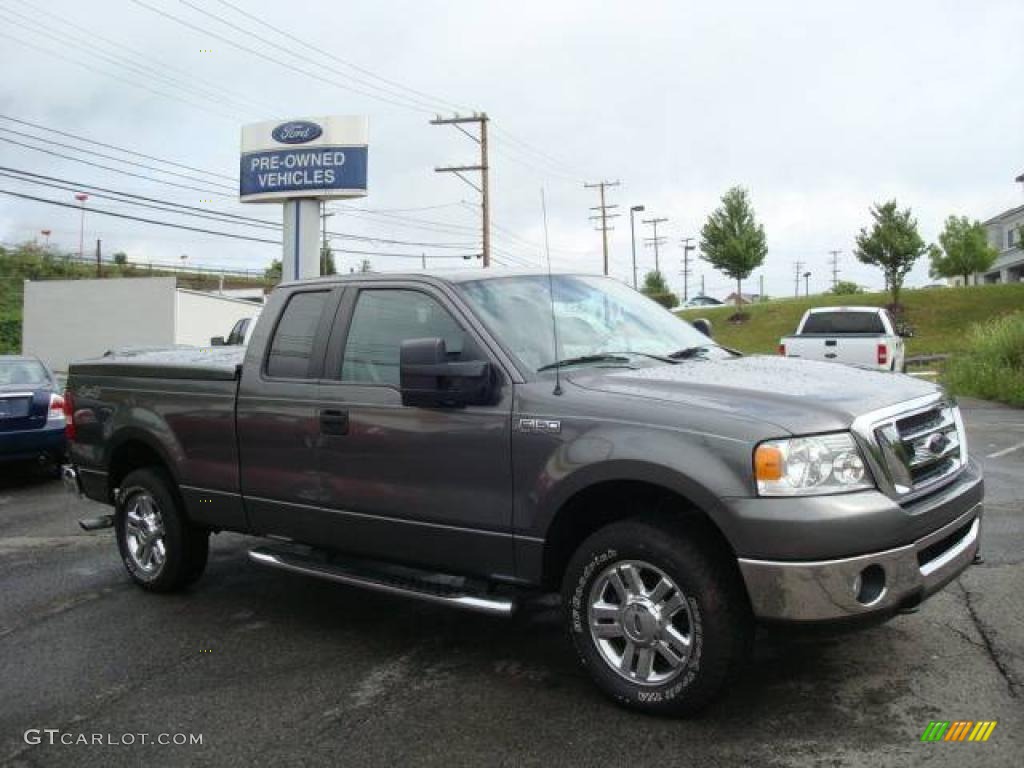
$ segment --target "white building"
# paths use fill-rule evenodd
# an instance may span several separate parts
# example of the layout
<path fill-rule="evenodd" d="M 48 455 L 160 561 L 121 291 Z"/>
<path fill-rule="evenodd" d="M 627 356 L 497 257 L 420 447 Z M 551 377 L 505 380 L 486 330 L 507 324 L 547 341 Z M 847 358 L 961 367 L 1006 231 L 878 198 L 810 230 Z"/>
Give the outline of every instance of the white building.
<path fill-rule="evenodd" d="M 25 281 L 22 344 L 23 354 L 37 356 L 53 370 L 66 373 L 69 362 L 102 355 L 109 350 L 121 348 L 184 345 L 208 346 L 213 336 L 227 336 L 237 320 L 255 317 L 263 303 L 233 297 L 179 288 L 174 277 Z"/>
<path fill-rule="evenodd" d="M 976 273 L 970 276 L 969 284 L 992 284 L 1024 281 L 1024 245 L 1021 234 L 1024 229 L 1024 204 L 1003 212 L 983 222 L 988 234 L 989 243 L 998 250 L 998 256 L 991 269 L 983 273 Z M 954 277 L 951 282 L 955 285 L 962 285 L 963 277 Z M 1024 184 L 1024 174 L 1020 174 L 1015 180 Z"/>

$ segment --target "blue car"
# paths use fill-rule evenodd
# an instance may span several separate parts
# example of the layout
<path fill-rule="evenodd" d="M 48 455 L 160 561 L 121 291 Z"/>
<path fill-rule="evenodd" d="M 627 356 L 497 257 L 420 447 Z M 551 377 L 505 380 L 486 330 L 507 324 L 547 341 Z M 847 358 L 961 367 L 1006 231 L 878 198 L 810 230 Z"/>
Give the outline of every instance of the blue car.
<path fill-rule="evenodd" d="M 36 357 L 0 356 L 0 462 L 23 460 L 38 460 L 59 463 L 65 455 L 65 425 L 64 400 L 57 391 L 57 385 L 52 373 Z"/>

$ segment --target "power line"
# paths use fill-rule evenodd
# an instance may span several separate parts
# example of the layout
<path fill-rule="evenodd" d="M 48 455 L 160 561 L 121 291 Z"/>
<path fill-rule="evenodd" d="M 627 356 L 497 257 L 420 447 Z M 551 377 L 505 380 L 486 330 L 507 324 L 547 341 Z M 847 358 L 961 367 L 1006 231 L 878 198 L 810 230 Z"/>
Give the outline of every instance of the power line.
<path fill-rule="evenodd" d="M 304 47 L 314 51 L 329 59 L 386 84 L 407 92 L 423 99 L 422 103 L 432 102 L 437 105 L 445 105 L 456 110 L 468 110 L 468 108 L 415 89 L 376 74 L 369 70 L 340 58 L 334 54 L 296 36 L 291 34 L 226 0 L 216 0 L 221 4 L 233 10 L 246 18 L 272 30 L 278 34 Z M 357 82 L 366 82 L 357 79 Z M 185 3 L 193 7 L 191 3 Z"/>
<path fill-rule="evenodd" d="M 160 199 L 143 196 L 55 177 L 45 176 L 0 165 L 0 175 L 22 181 L 74 192 L 87 190 L 95 197 L 177 214 L 243 226 L 280 230 L 283 226 L 277 222 L 234 214 L 211 211 L 197 207 Z M 445 243 L 430 241 L 412 241 L 328 231 L 327 234 L 337 238 L 396 245 L 424 246 L 445 249 L 460 249 L 473 248 L 471 243 Z"/>
<path fill-rule="evenodd" d="M 122 169 L 97 163 L 54 151 L 49 150 L 0 136 L 0 140 L 9 143 L 49 155 L 66 159 L 105 170 L 166 185 L 199 192 L 204 194 L 215 195 L 220 197 L 231 198 L 236 196 L 204 188 L 196 187 L 166 180 L 154 178 Z"/>
<path fill-rule="evenodd" d="M 161 226 L 234 239 L 278 245 L 282 245 L 280 240 L 272 240 L 208 229 L 130 215 L 26 194 L 0 188 L 0 193 L 23 199 L 107 216 Z M 460 259 L 464 260 L 472 258 L 472 254 L 433 254 L 427 255 L 420 253 L 397 253 L 341 248 L 334 248 L 336 252 L 360 255 L 401 258 Z"/>
<path fill-rule="evenodd" d="M 97 49 L 94 38 L 109 40 L 87 30 L 91 38 L 86 41 L 50 26 L 44 31 L 36 30 L 37 20 L 5 7 L 2 12 L 21 18 L 23 23 L 5 16 L 5 21 L 28 31 L 51 42 L 55 40 L 62 45 L 77 48 L 81 53 L 130 72 L 147 80 L 159 80 L 166 86 L 196 95 L 219 106 L 231 101 L 243 107 L 247 106 L 233 94 L 221 95 L 214 94 L 204 87 L 197 84 L 192 77 L 184 81 L 166 73 L 163 67 L 156 68 L 116 53 L 112 54 Z M 65 22 L 61 17 L 48 14 L 61 22 Z M 111 43 L 119 50 L 120 46 L 116 43 Z"/>
<path fill-rule="evenodd" d="M 53 57 L 78 65 L 98 74 L 123 82 L 165 99 L 172 99 L 189 105 L 193 107 L 233 122 L 237 122 L 237 117 L 196 103 L 177 95 L 168 93 L 103 70 L 90 64 L 17 37 L 6 31 L 0 31 L 0 36 L 13 40 L 21 45 L 31 48 Z"/>
<path fill-rule="evenodd" d="M 237 178 L 224 174 L 202 169 L 139 152 L 122 147 L 87 138 L 83 136 L 60 130 L 6 115 L 0 113 L 0 119 L 71 138 L 81 142 L 88 143 L 157 162 L 195 172 L 217 177 L 237 183 Z"/>
<path fill-rule="evenodd" d="M 149 170 L 222 189 L 234 190 L 235 187 L 212 181 L 208 181 L 174 171 L 160 169 L 146 164 L 120 158 L 99 152 L 56 141 L 52 139 L 45 139 L 47 144 L 106 159 L 132 166 Z M 32 136 L 11 129 L 0 127 L 0 132 L 12 134 L 35 141 L 43 141 Z"/>

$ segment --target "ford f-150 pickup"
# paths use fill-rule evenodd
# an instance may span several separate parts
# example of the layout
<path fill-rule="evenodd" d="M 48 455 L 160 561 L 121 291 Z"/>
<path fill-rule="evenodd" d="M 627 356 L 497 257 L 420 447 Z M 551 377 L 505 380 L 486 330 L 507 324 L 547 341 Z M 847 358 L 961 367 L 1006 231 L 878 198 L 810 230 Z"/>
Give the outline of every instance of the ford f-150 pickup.
<path fill-rule="evenodd" d="M 911 609 L 962 573 L 976 555 L 982 516 L 983 481 L 968 451 L 958 406 L 933 383 L 810 361 L 744 356 L 721 346 L 640 294 L 612 279 L 573 275 L 503 275 L 466 271 L 437 275 L 354 275 L 281 285 L 273 292 L 247 346 L 116 355 L 72 364 L 65 401 L 71 458 L 64 475 L 70 489 L 113 506 L 113 514 L 80 521 L 90 529 L 112 524 L 126 572 L 143 589 L 161 593 L 194 584 L 205 568 L 210 533 L 234 531 L 265 538 L 249 552 L 255 564 L 503 616 L 533 594 L 560 591 L 567 630 L 581 662 L 601 689 L 620 703 L 649 712 L 685 714 L 706 706 L 740 668 L 758 622 L 867 624 Z"/>

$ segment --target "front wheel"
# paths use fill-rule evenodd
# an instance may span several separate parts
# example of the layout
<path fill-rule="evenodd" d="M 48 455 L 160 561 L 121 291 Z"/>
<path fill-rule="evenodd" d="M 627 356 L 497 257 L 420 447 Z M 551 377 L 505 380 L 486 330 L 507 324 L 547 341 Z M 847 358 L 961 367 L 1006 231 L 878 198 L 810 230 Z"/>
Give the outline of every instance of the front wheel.
<path fill-rule="evenodd" d="M 209 531 L 191 525 L 184 515 L 180 503 L 172 491 L 172 480 L 163 472 L 153 467 L 132 472 L 123 481 L 115 516 L 116 537 L 122 560 L 129 575 L 141 588 L 156 592 L 170 592 L 184 587 L 198 579 L 205 568 L 208 556 Z"/>
<path fill-rule="evenodd" d="M 752 630 L 749 605 L 737 575 L 717 553 L 705 535 L 689 534 L 671 521 L 628 520 L 607 526 L 589 537 L 572 557 L 564 579 L 563 596 L 569 632 L 580 661 L 601 689 L 617 702 L 631 708 L 657 714 L 676 715 L 695 713 L 709 704 L 746 657 Z"/>

